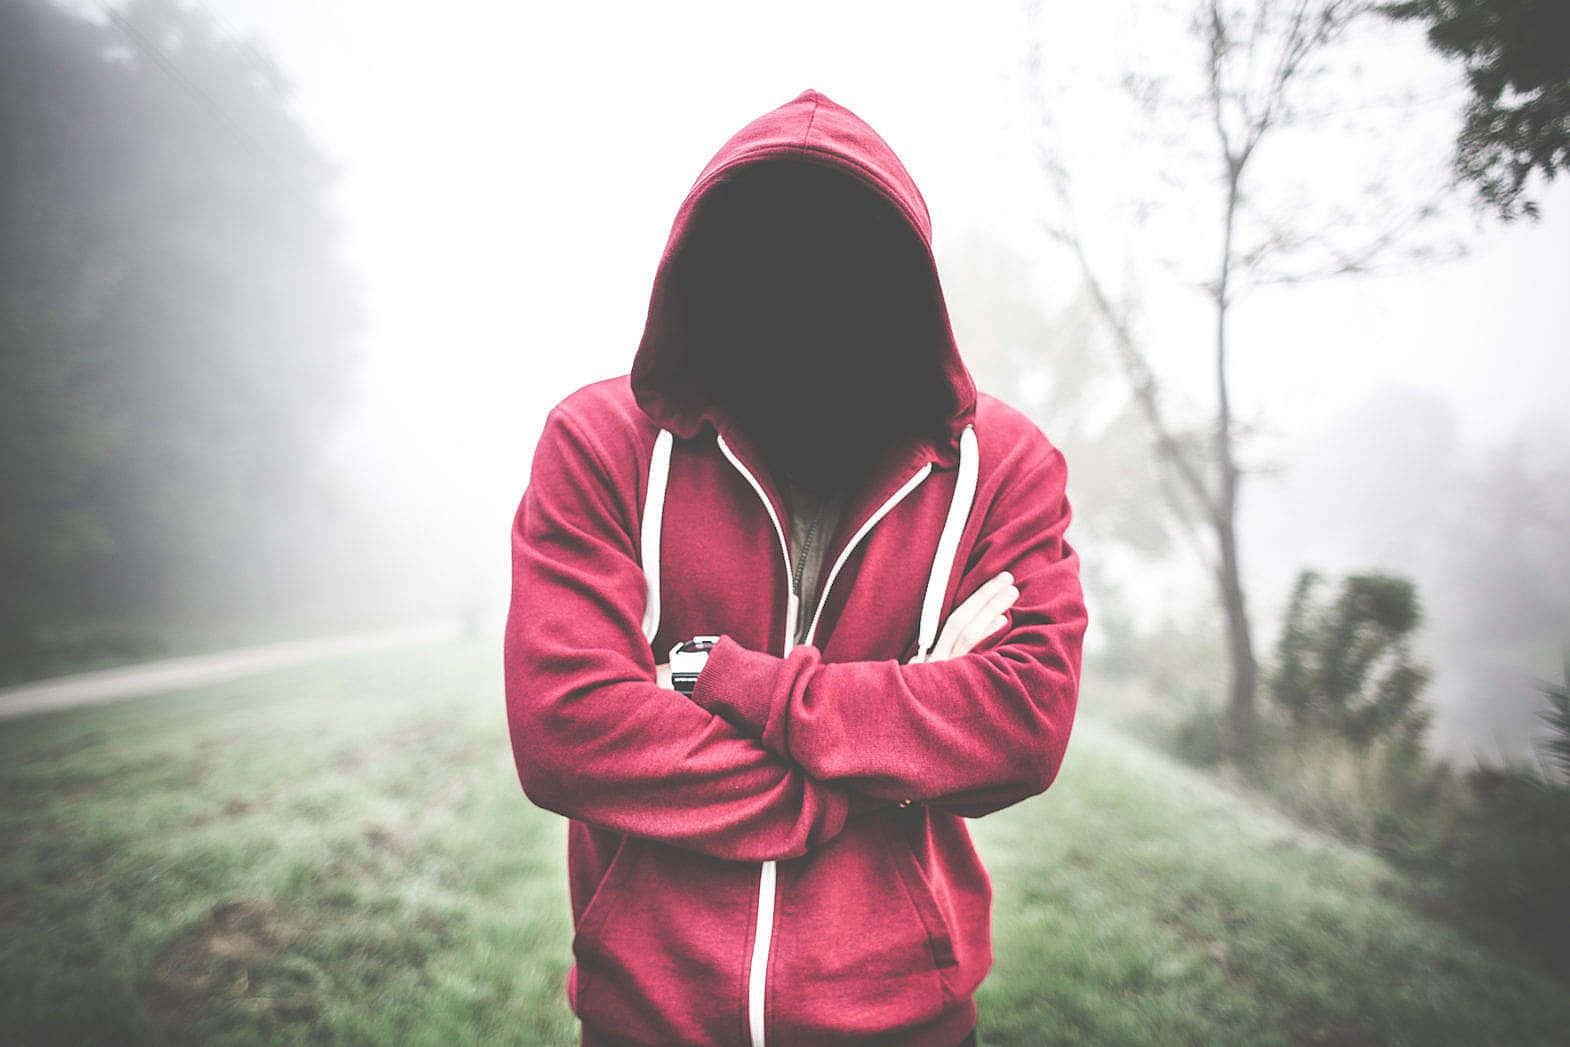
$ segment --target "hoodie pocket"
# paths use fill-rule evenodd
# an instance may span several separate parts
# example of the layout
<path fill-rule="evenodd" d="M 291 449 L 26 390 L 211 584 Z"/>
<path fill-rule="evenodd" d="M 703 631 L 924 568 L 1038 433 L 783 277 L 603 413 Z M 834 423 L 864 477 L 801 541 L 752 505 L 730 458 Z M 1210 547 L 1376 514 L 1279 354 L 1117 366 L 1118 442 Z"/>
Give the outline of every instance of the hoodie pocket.
<path fill-rule="evenodd" d="M 929 939 L 933 962 L 947 991 L 952 991 L 949 978 L 957 964 L 951 928 L 926 872 L 921 865 L 898 823 L 892 820 L 885 823 L 889 845 L 894 857 L 894 864 Z"/>
<path fill-rule="evenodd" d="M 577 969 L 574 1014 L 595 1032 L 616 1034 L 620 1043 L 657 1044 L 734 1043 L 745 1038 L 745 966 L 760 867 L 753 863 L 722 860 L 645 837 L 634 836 L 617 851 L 587 905 L 572 943 Z"/>
<path fill-rule="evenodd" d="M 572 949 L 581 966 L 587 953 L 592 953 L 594 944 L 598 942 L 603 928 L 617 902 L 629 893 L 623 888 L 629 879 L 629 868 L 635 861 L 639 838 L 629 834 L 623 837 L 579 919 L 572 941 Z"/>
<path fill-rule="evenodd" d="M 849 821 L 845 830 L 821 847 L 780 865 L 780 890 L 768 973 L 766 1018 L 781 1042 L 812 1044 L 888 1043 L 938 1018 L 955 1005 L 954 966 L 944 967 L 955 951 L 937 903 L 914 868 L 915 859 L 894 817 L 872 814 Z"/>

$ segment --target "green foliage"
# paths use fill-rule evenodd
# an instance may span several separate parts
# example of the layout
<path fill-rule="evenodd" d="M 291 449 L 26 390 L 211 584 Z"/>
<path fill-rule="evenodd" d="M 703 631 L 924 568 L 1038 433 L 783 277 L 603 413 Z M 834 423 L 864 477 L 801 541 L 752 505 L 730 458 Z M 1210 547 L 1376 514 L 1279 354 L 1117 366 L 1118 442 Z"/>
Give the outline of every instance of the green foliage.
<path fill-rule="evenodd" d="M 1456 902 L 1468 910 L 1485 913 L 1518 929 L 1529 947 L 1544 957 L 1561 975 L 1570 975 L 1570 854 L 1570 789 L 1545 781 L 1525 768 L 1481 768 L 1467 776 L 1474 799 L 1450 840 Z"/>
<path fill-rule="evenodd" d="M 1474 184 L 1481 199 L 1507 223 L 1524 214 L 1536 221 L 1540 209 L 1534 201 L 1522 198 L 1523 184 L 1534 169 L 1550 180 L 1570 163 L 1570 5 L 1559 0 L 1404 0 L 1375 7 L 1389 17 L 1426 23 L 1429 43 L 1441 53 L 1462 60 L 1472 93 L 1456 143 L 1453 164 L 1457 177 Z"/>
<path fill-rule="evenodd" d="M 1548 724 L 1552 732 L 1546 744 L 1551 759 L 1556 766 L 1561 778 L 1570 785 L 1570 655 L 1567 655 L 1564 667 L 1565 682 L 1561 685 L 1549 683 L 1544 686 L 1544 694 L 1551 708 L 1539 714 Z"/>
<path fill-rule="evenodd" d="M 254 46 L 219 36 L 202 9 L 165 0 L 134 0 L 97 25 L 42 0 L 0 3 L 0 132 L 7 164 L 0 186 L 0 554 L 0 664 L 8 676 L 76 648 L 84 637 L 167 610 L 230 615 L 295 543 L 311 497 L 311 469 L 346 389 L 357 293 L 337 252 L 338 230 L 327 203 L 334 172 L 289 110 L 287 88 L 276 69 Z"/>
<path fill-rule="evenodd" d="M 1212 768 L 1222 765 L 1227 755 L 1226 745 L 1229 727 L 1225 710 L 1215 704 L 1199 702 L 1191 704 L 1172 726 L 1166 741 L 1167 749 L 1184 762 L 1197 767 Z"/>
<path fill-rule="evenodd" d="M 1162 743 L 1187 763 L 1219 770 L 1306 826 L 1378 852 L 1412 877 L 1414 900 L 1479 938 L 1534 957 L 1561 975 L 1570 975 L 1570 941 L 1562 932 L 1570 923 L 1570 790 L 1544 781 L 1527 769 L 1478 768 L 1460 775 L 1446 761 L 1430 759 L 1422 745 L 1403 733 L 1356 744 L 1338 732 L 1303 732 L 1274 707 L 1261 719 L 1256 758 L 1243 768 L 1220 764 L 1218 741 L 1226 721 L 1221 707 L 1200 705 L 1177 720 Z"/>
<path fill-rule="evenodd" d="M 1570 925 L 1570 789 L 1547 781 L 1526 768 L 1478 768 L 1461 776 L 1426 755 L 1421 738 L 1429 715 L 1416 704 L 1428 671 L 1407 661 L 1404 643 L 1421 619 L 1410 583 L 1379 575 L 1351 576 L 1329 607 L 1315 604 L 1318 575 L 1306 570 L 1298 578 L 1278 647 L 1269 689 L 1290 730 L 1283 734 L 1266 726 L 1264 751 L 1250 782 L 1301 820 L 1376 849 L 1424 879 L 1430 902 L 1486 936 L 1506 927 L 1516 942 L 1562 973 L 1570 973 L 1570 941 L 1561 931 Z M 1563 771 L 1570 753 L 1570 664 L 1566 665 L 1566 686 L 1545 689 L 1551 708 L 1543 717 L 1556 729 L 1549 746 Z"/>
<path fill-rule="evenodd" d="M 1314 642 L 1310 627 L 1312 593 L 1321 581 L 1320 573 L 1306 568 L 1299 575 L 1294 587 L 1278 643 L 1275 673 L 1267 678 L 1267 685 L 1276 702 L 1291 713 L 1295 721 L 1301 722 L 1307 717 L 1314 690 L 1314 684 L 1308 663 Z"/>
<path fill-rule="evenodd" d="M 1419 696 L 1430 679 L 1430 670 L 1411 661 L 1407 641 L 1421 621 L 1421 610 L 1412 581 L 1379 573 L 1347 576 L 1336 599 L 1327 607 L 1318 606 L 1313 595 L 1321 579 L 1317 572 L 1305 570 L 1298 577 L 1278 642 L 1275 663 L 1267 674 L 1266 687 L 1274 702 L 1288 713 L 1301 732 L 1329 728 L 1359 747 L 1386 736 L 1400 737 L 1411 747 L 1419 748 L 1430 717 Z"/>

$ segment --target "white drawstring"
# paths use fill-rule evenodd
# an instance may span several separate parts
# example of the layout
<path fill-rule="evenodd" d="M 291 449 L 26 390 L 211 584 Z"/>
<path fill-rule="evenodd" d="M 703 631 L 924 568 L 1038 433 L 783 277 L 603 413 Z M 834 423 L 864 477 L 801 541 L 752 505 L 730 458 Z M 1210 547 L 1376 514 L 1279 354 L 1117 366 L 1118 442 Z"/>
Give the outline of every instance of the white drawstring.
<path fill-rule="evenodd" d="M 978 448 L 973 426 L 967 425 L 961 434 L 958 473 L 945 524 L 940 536 L 924 598 L 918 637 L 918 657 L 925 658 L 936 640 L 941 607 L 957 556 L 960 538 L 972 509 L 977 485 L 978 467 Z"/>
<path fill-rule="evenodd" d="M 942 602 L 956 563 L 959 541 L 973 506 L 978 477 L 978 448 L 973 426 L 968 426 L 961 432 L 958 473 L 947 517 L 937 546 L 923 601 L 918 637 L 918 655 L 925 657 L 936 640 Z M 669 430 L 661 429 L 654 444 L 641 531 L 642 562 L 647 582 L 647 594 L 642 630 L 651 644 L 660 624 L 659 573 L 661 526 L 673 435 Z"/>
<path fill-rule="evenodd" d="M 669 430 L 660 429 L 653 448 L 646 498 L 641 525 L 641 558 L 647 585 L 646 605 L 643 621 L 643 628 L 647 641 L 652 644 L 660 623 L 660 579 L 659 575 L 662 520 L 673 435 Z"/>

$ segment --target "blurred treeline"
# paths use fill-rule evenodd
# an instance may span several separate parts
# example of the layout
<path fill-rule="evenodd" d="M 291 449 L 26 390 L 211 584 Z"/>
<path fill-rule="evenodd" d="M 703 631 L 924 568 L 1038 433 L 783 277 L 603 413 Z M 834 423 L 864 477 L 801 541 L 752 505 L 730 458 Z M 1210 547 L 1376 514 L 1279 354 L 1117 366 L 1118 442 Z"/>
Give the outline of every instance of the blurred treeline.
<path fill-rule="evenodd" d="M 87 19 L 43 0 L 5 0 L 0 15 L 0 396 L 0 675 L 15 679 L 162 650 L 167 635 L 212 635 L 296 604 L 325 557 L 334 497 L 319 477 L 320 458 L 348 389 L 359 314 L 357 287 L 336 251 L 339 231 L 328 202 L 335 172 L 294 118 L 280 71 L 254 47 L 223 35 L 200 12 L 163 0 L 138 0 Z"/>

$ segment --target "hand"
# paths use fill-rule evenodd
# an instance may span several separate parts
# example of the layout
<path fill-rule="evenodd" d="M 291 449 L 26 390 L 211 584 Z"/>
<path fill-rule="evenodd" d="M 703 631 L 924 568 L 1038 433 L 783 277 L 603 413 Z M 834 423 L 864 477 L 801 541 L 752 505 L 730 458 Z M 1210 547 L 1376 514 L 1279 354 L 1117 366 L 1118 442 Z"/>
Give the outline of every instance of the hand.
<path fill-rule="evenodd" d="M 674 690 L 669 663 L 662 663 L 656 665 L 656 678 L 658 686 L 662 688 Z"/>
<path fill-rule="evenodd" d="M 1018 597 L 1019 592 L 1009 571 L 1003 571 L 986 582 L 952 612 L 944 624 L 930 655 L 924 658 L 920 650 L 907 664 L 945 660 L 967 653 L 1006 625 L 1007 619 L 1004 613 Z"/>

